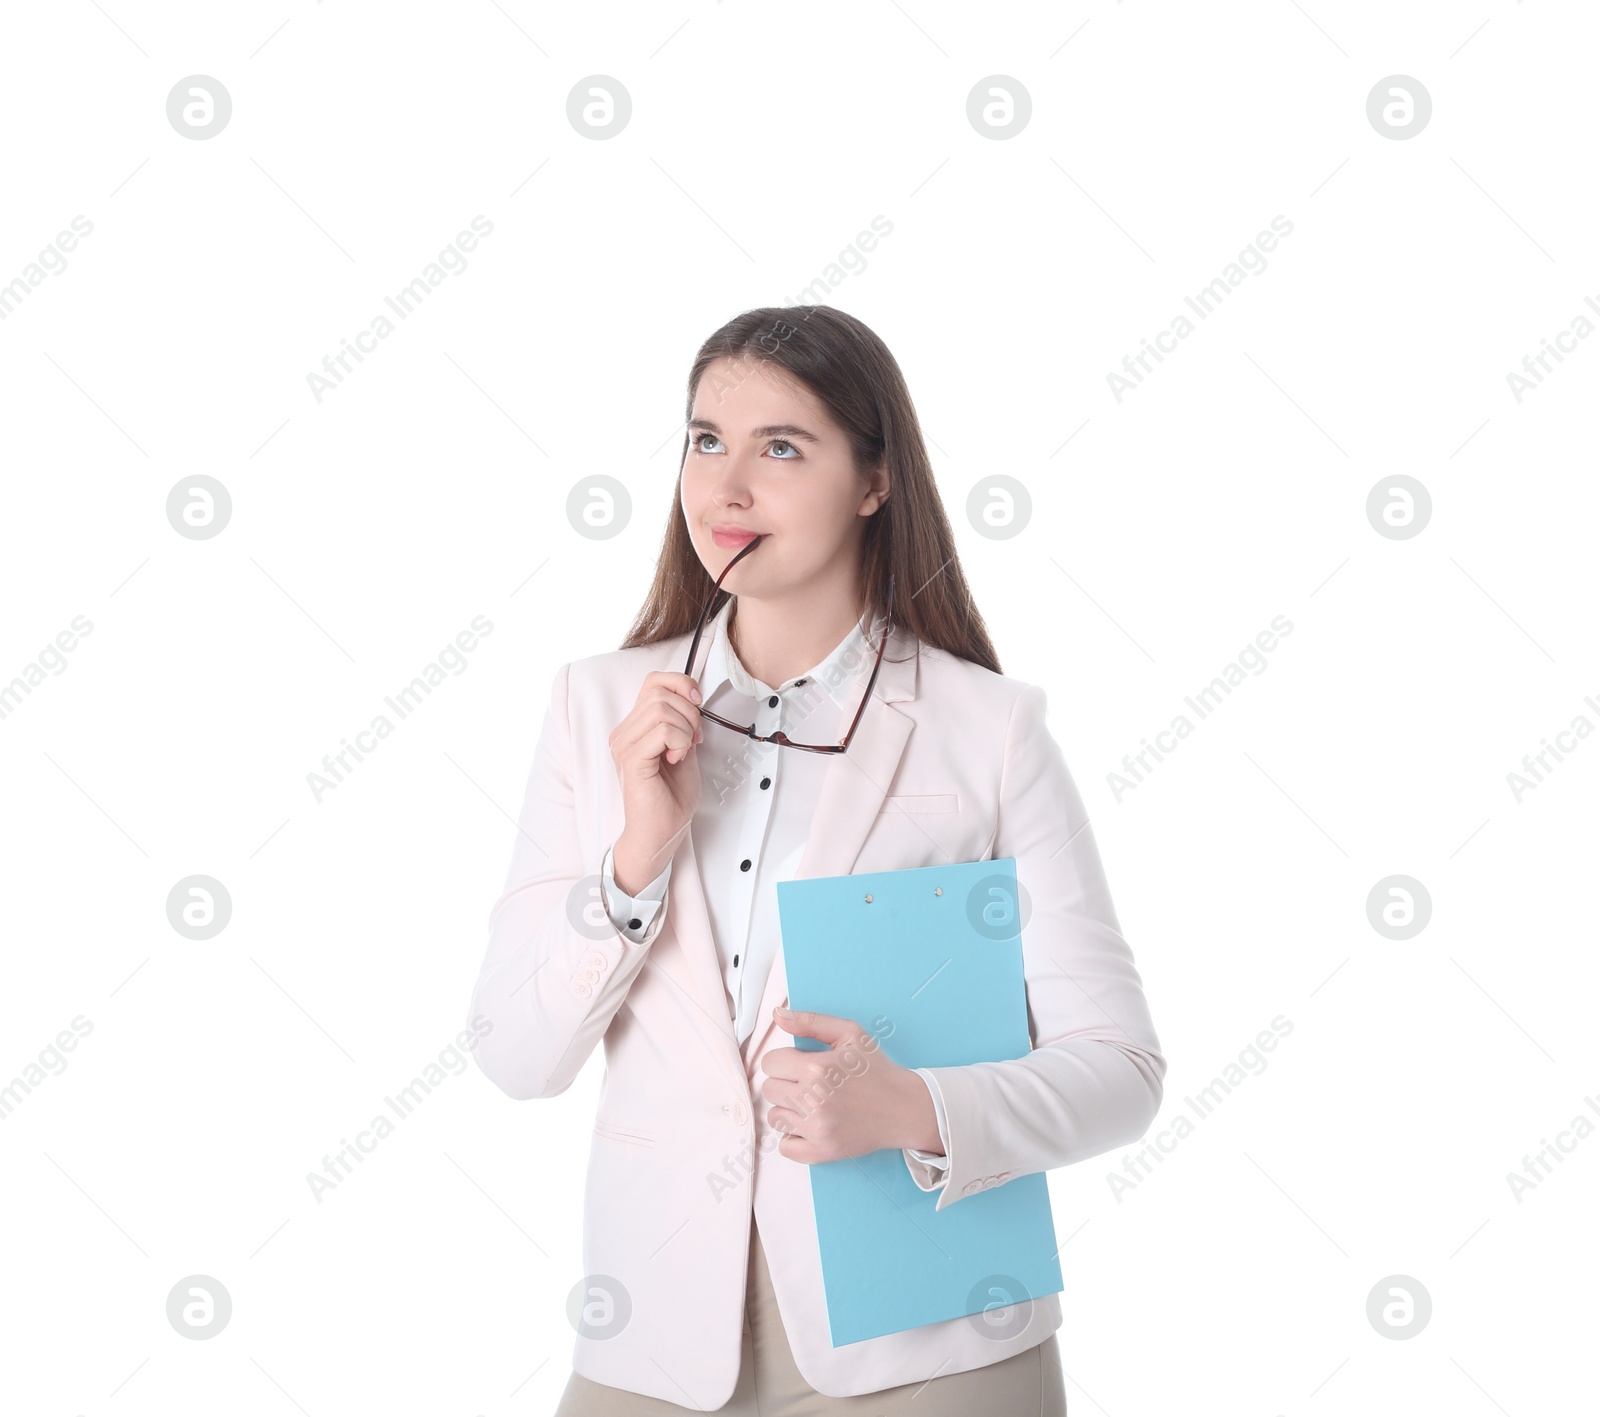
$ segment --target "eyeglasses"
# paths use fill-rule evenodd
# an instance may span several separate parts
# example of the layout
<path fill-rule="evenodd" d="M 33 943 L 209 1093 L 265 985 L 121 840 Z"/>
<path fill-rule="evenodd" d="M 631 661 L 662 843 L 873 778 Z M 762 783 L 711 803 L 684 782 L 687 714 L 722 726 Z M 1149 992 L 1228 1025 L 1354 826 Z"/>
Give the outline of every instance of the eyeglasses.
<path fill-rule="evenodd" d="M 758 735 L 753 725 L 742 725 L 725 718 L 699 705 L 702 716 L 758 742 L 770 742 L 781 746 L 819 753 L 845 753 L 862 718 L 877 678 L 887 640 L 891 632 L 894 585 L 892 572 L 888 584 L 888 608 L 875 662 L 864 696 L 847 733 L 835 745 L 813 745 L 792 741 L 782 730 L 770 735 Z M 763 535 L 758 535 L 733 557 L 717 579 L 714 588 L 703 609 L 692 640 L 684 673 L 691 676 L 699 641 L 723 580 L 731 569 L 763 539 Z"/>

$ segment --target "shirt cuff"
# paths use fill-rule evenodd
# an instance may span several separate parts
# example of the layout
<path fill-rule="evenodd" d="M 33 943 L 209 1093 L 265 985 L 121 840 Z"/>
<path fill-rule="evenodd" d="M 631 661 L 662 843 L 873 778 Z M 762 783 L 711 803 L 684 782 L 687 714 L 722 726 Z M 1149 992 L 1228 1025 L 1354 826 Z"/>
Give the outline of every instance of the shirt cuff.
<path fill-rule="evenodd" d="M 924 1081 L 933 1100 L 942 1151 L 935 1153 L 914 1148 L 903 1148 L 903 1153 L 914 1181 L 923 1191 L 939 1190 L 948 1179 L 950 1143 L 946 1116 L 941 1095 L 936 1081 L 928 1070 L 919 1068 L 914 1070 Z"/>
<path fill-rule="evenodd" d="M 608 847 L 602 862 L 601 874 L 603 901 L 612 925 L 629 941 L 640 944 L 649 942 L 655 933 L 652 927 L 661 913 L 672 865 L 670 858 L 660 874 L 634 897 L 622 892 L 615 881 L 612 858 L 613 848 Z"/>

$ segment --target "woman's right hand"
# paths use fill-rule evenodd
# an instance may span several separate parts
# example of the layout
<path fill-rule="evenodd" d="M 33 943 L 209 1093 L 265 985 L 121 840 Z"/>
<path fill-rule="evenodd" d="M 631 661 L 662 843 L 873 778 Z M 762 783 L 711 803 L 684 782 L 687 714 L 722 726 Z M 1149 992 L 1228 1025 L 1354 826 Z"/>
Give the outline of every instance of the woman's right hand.
<path fill-rule="evenodd" d="M 613 849 L 613 873 L 619 888 L 631 896 L 644 888 L 663 870 L 683 831 L 689 826 L 700 801 L 701 781 L 694 748 L 704 737 L 698 705 L 700 692 L 694 679 L 687 674 L 653 671 L 646 675 L 634 707 L 610 735 L 609 744 L 623 792 L 625 827 Z"/>

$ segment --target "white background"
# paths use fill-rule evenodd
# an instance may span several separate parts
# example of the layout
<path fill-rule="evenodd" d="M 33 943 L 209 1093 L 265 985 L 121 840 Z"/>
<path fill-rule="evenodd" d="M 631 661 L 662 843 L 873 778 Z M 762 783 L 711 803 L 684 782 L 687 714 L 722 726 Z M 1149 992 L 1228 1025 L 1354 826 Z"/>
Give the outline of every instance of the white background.
<path fill-rule="evenodd" d="M 468 1063 L 320 1203 L 306 1181 L 460 1032 L 553 675 L 564 662 L 617 647 L 642 599 L 673 496 L 688 364 L 703 338 L 746 307 L 791 303 L 880 214 L 894 230 L 828 297 L 879 332 L 905 369 L 974 590 L 1007 674 L 1047 687 L 1051 724 L 1084 797 L 1170 1068 L 1153 1140 L 1281 1014 L 1293 1032 L 1120 1201 L 1121 1152 L 1050 1173 L 1066 1288 L 1060 1343 L 1072 1413 L 1531 1413 L 1593 1406 L 1595 1136 L 1518 1201 L 1506 1178 L 1600 1096 L 1593 1018 L 1596 740 L 1590 736 L 1518 801 L 1506 776 L 1600 698 L 1594 624 L 1596 339 L 1584 341 L 1519 403 L 1505 377 L 1599 298 L 1593 7 L 1573 3 L 853 4 L 144 5 L 8 6 L 1 286 L 20 278 L 79 214 L 94 230 L 0 321 L 5 439 L 0 686 L 23 673 L 79 614 L 94 627 L 0 722 L 7 963 L 0 995 L 0 1087 L 81 1015 L 93 1029 L 0 1123 L 6 1242 L 0 1406 L 24 1413 L 548 1413 L 568 1379 L 584 1165 L 602 1058 L 562 1097 L 514 1105 Z M 494 629 L 415 715 L 319 802 L 306 779 L 478 614 Z M 1294 233 L 1137 388 L 1118 402 L 1106 379 L 1280 213 Z M 413 316 L 320 402 L 306 379 L 481 213 L 494 230 Z M 1110 776 L 1279 614 L 1293 623 L 1266 665 L 1120 801 Z M 168 1291 L 197 1273 L 227 1288 L 234 1316 L 215 1340 L 187 1341 L 166 1318 Z M 601 472 L 630 489 L 631 522 L 610 541 L 588 540 L 566 518 L 572 487 Z M 168 892 L 196 873 L 224 883 L 233 915 L 215 939 L 191 941 L 167 922 Z M 567 121 L 567 93 L 591 74 L 625 86 L 634 112 L 615 139 L 590 141 Z M 191 142 L 167 121 L 167 94 L 191 74 L 225 86 L 234 111 L 217 137 Z M 1432 520 L 1410 539 L 1384 537 L 1367 518 L 1368 492 L 1399 473 L 1429 489 Z M 1427 87 L 1432 120 L 1407 141 L 1374 131 L 1366 95 L 1396 73 Z M 203 473 L 232 495 L 226 530 L 191 541 L 167 521 L 168 492 Z M 996 541 L 966 516 L 971 489 L 1002 472 L 1030 490 L 1031 524 Z M 1032 95 L 1027 128 L 996 142 L 967 121 L 968 91 L 995 74 Z M 1426 886 L 1432 918 L 1404 942 L 1370 926 L 1368 893 L 1396 873 Z M 1429 1325 L 1403 1342 L 1368 1322 L 1368 1294 L 1395 1274 L 1432 1297 Z"/>

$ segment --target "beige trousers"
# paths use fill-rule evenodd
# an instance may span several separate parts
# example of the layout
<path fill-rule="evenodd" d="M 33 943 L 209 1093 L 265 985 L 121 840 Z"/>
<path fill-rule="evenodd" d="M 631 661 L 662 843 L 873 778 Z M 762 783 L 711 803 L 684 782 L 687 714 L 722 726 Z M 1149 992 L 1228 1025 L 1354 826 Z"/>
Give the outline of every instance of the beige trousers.
<path fill-rule="evenodd" d="M 820 1394 L 806 1382 L 795 1365 L 780 1316 L 760 1238 L 752 1218 L 748 1285 L 740 1371 L 733 1395 L 717 1412 L 727 1417 L 817 1417 L 821 1414 L 855 1414 L 859 1417 L 969 1417 L 978 1412 L 999 1417 L 1067 1417 L 1064 1380 L 1055 1333 L 1039 1345 L 987 1366 L 857 1396 L 831 1397 Z M 554 1417 L 673 1417 L 696 1409 L 595 1382 L 573 1372 Z"/>

